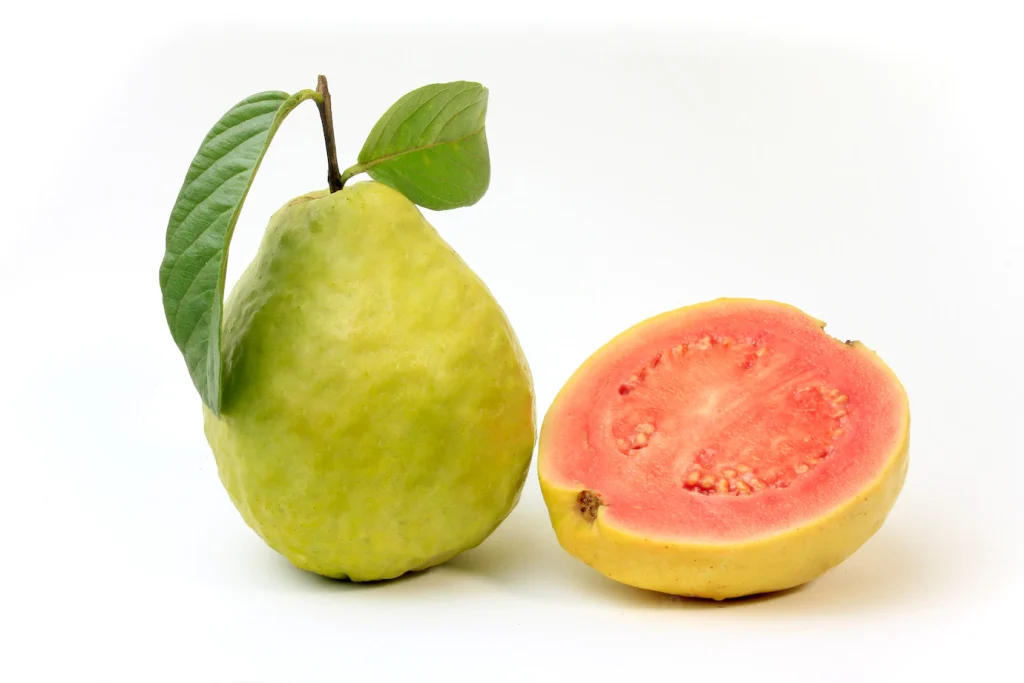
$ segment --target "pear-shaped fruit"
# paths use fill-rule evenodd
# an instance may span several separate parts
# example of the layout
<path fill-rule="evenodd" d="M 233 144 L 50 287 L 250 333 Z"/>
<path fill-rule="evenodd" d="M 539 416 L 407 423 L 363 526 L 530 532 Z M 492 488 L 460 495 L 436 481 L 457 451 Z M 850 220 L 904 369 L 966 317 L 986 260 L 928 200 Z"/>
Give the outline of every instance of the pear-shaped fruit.
<path fill-rule="evenodd" d="M 482 542 L 515 507 L 532 457 L 536 428 L 533 382 L 524 356 L 505 315 L 486 287 L 402 194 L 382 184 L 364 181 L 332 194 L 316 192 L 293 199 L 273 216 L 257 255 L 234 288 L 226 304 L 223 324 L 224 392 L 220 418 L 205 409 L 205 431 L 227 491 L 243 518 L 268 544 L 300 568 L 327 576 L 363 581 L 384 579 L 436 565 Z"/>

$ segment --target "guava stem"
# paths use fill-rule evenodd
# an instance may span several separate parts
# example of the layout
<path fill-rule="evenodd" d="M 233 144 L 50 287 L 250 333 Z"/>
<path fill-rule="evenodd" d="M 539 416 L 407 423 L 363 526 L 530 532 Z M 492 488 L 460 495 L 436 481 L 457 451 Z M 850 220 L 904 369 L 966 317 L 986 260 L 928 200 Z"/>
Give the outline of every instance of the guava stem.
<path fill-rule="evenodd" d="M 326 77 L 319 74 L 316 91 L 322 96 L 317 101 L 317 105 L 320 115 L 322 125 L 328 164 L 328 179 L 329 189 L 332 194 L 344 188 L 344 181 L 341 176 L 338 164 L 330 95 Z"/>

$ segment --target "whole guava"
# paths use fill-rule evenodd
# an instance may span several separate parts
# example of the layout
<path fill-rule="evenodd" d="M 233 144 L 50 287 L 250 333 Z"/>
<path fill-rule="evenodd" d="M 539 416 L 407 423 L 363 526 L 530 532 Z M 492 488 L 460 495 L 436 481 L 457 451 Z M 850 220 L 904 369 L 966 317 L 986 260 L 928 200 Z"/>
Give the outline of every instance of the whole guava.
<path fill-rule="evenodd" d="M 259 250 L 226 301 L 223 325 L 223 398 L 220 418 L 204 407 L 205 430 L 221 479 L 239 513 L 265 542 L 300 568 L 326 576 L 362 581 L 387 579 L 438 564 L 482 542 L 516 506 L 529 467 L 536 435 L 535 399 L 529 367 L 507 318 L 485 285 L 402 194 L 378 182 L 360 182 L 332 194 L 316 192 L 293 199 L 273 216 Z"/>

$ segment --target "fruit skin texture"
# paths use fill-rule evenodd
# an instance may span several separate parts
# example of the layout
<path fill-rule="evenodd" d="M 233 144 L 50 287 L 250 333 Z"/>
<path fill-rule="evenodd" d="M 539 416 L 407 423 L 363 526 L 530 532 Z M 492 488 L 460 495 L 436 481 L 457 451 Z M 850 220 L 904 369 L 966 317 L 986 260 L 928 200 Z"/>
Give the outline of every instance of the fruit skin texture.
<path fill-rule="evenodd" d="M 481 543 L 516 506 L 532 457 L 536 428 L 532 376 L 506 316 L 485 286 L 402 194 L 377 182 L 362 182 L 330 195 L 323 190 L 293 199 L 272 217 L 259 251 L 229 296 L 223 321 L 224 395 L 220 419 L 204 407 L 204 427 L 224 486 L 247 524 L 268 544 L 300 568 L 330 577 L 364 581 L 386 579 L 435 565 Z"/>
<path fill-rule="evenodd" d="M 598 508 L 592 521 L 581 514 L 579 497 L 584 485 L 571 485 L 547 478 L 545 465 L 563 446 L 551 437 L 561 404 L 586 373 L 599 370 L 602 353 L 659 320 L 688 313 L 700 313 L 703 307 L 712 307 L 722 302 L 739 302 L 751 300 L 721 299 L 671 311 L 641 323 L 617 336 L 583 363 L 554 400 L 542 424 L 538 449 L 538 471 L 542 490 L 554 531 L 564 550 L 614 580 L 629 585 L 675 595 L 720 600 L 787 589 L 809 582 L 849 557 L 881 527 L 903 487 L 909 463 L 909 408 L 898 443 L 875 478 L 856 495 L 835 507 L 826 514 L 774 534 L 737 542 L 721 542 L 649 537 L 609 523 L 604 506 Z M 850 353 L 866 354 L 904 394 L 897 378 L 872 351 L 859 342 L 848 343 Z M 793 309 L 783 303 L 757 302 Z"/>

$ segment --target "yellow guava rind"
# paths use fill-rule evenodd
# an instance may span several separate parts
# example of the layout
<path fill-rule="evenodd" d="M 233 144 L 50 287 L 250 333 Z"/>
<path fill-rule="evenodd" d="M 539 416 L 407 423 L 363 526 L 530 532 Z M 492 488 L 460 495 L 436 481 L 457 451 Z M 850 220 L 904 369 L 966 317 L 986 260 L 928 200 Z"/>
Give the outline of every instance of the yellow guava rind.
<path fill-rule="evenodd" d="M 244 521 L 270 546 L 299 568 L 325 576 L 360 581 L 385 580 L 435 565 L 481 543 L 515 508 L 528 472 L 536 436 L 534 392 L 530 370 L 509 321 L 489 290 L 402 194 L 378 182 L 360 182 L 335 193 L 316 192 L 293 199 L 272 217 L 257 254 L 233 289 L 225 305 L 222 342 L 223 398 L 220 418 L 204 407 L 204 428 L 223 484 Z"/>
<path fill-rule="evenodd" d="M 616 336 L 584 362 L 556 395 L 541 426 L 538 448 L 538 477 L 553 529 L 561 546 L 571 555 L 615 581 L 632 586 L 674 595 L 721 600 L 784 590 L 810 582 L 848 558 L 881 528 L 903 488 L 909 465 L 910 422 L 909 402 L 897 377 L 875 353 L 859 342 L 850 343 L 850 352 L 868 354 L 903 396 L 904 418 L 898 443 L 874 478 L 858 494 L 839 503 L 824 515 L 776 533 L 747 540 L 717 543 L 700 540 L 646 536 L 617 525 L 608 519 L 605 507 L 599 507 L 592 521 L 580 514 L 578 498 L 586 484 L 567 485 L 545 475 L 545 463 L 563 447 L 550 436 L 559 403 L 573 392 L 574 385 L 586 374 L 600 370 L 602 355 L 634 334 L 641 334 L 647 325 L 684 311 L 695 313 L 721 302 L 750 300 L 720 299 L 673 310 L 642 322 Z M 764 302 L 790 308 L 787 304 Z"/>

